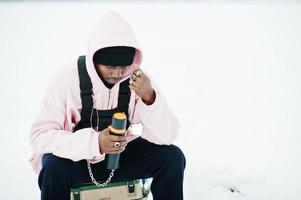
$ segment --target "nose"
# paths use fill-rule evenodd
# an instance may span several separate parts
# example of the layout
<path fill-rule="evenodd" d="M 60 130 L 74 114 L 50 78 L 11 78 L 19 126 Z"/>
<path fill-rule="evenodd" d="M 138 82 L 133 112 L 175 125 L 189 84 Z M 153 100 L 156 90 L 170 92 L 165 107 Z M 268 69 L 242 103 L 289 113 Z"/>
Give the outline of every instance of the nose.
<path fill-rule="evenodd" d="M 121 78 L 122 76 L 122 68 L 120 67 L 115 67 L 113 71 L 113 74 L 112 74 L 114 78 Z"/>

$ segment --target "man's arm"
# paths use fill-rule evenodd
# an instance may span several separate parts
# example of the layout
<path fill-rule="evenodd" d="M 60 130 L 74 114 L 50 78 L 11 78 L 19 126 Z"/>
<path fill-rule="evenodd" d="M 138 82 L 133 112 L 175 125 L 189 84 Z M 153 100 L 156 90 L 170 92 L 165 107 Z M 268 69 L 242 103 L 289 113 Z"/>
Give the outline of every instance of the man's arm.
<path fill-rule="evenodd" d="M 52 153 L 57 156 L 70 159 L 76 161 L 83 159 L 92 159 L 100 156 L 98 140 L 98 133 L 94 130 L 90 128 L 81 129 L 72 134 L 72 129 L 75 123 L 73 121 L 75 112 L 80 112 L 75 108 L 69 108 L 67 100 L 67 81 L 65 77 L 58 76 L 53 79 L 48 90 L 38 113 L 30 129 L 30 143 L 35 154 L 39 154 Z"/>
<path fill-rule="evenodd" d="M 159 144 L 170 144 L 176 139 L 178 132 L 179 128 L 179 124 L 177 119 L 168 106 L 166 101 L 164 97 L 161 93 L 158 88 L 154 83 L 154 81 L 149 78 L 149 76 L 142 72 L 138 76 L 136 70 L 134 73 L 134 78 L 131 79 L 130 85 L 130 89 L 135 92 L 138 97 L 137 102 L 135 106 L 135 112 L 132 119 L 131 123 L 142 123 L 143 127 L 142 133 L 142 137 L 154 143 Z"/>

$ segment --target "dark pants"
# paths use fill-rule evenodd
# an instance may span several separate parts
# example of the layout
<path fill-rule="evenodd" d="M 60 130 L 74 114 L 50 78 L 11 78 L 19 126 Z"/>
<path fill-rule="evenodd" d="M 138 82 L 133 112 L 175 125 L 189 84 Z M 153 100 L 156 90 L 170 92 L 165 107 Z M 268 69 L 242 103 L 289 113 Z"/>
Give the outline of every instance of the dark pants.
<path fill-rule="evenodd" d="M 154 200 L 166 200 L 170 199 L 175 200 L 183 200 L 183 177 L 185 165 L 185 158 L 181 150 L 177 147 L 173 145 L 155 145 L 142 138 L 138 138 L 128 144 L 125 151 L 121 153 L 120 162 L 120 167 L 115 172 L 112 182 L 125 181 L 135 179 L 152 177 L 153 179 L 151 189 Z M 41 191 L 41 200 L 70 200 L 70 187 L 77 186 L 86 183 L 92 183 L 88 173 L 87 164 L 85 160 L 74 162 L 68 159 L 61 158 L 50 154 L 44 154 L 42 161 L 42 169 L 39 176 L 39 184 Z M 103 182 L 108 178 L 110 171 L 106 169 L 105 162 L 101 162 L 96 164 L 91 165 L 94 176 L 98 182 Z"/>

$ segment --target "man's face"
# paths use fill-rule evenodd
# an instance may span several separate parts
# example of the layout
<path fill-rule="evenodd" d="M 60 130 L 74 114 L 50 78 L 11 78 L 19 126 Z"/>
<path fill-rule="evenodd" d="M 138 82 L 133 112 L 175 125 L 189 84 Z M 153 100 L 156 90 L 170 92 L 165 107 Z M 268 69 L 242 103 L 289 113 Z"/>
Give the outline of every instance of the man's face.
<path fill-rule="evenodd" d="M 111 66 L 99 64 L 95 64 L 97 72 L 100 73 L 102 77 L 107 83 L 111 84 L 115 84 L 123 78 L 124 74 L 124 72 L 131 66 Z"/>

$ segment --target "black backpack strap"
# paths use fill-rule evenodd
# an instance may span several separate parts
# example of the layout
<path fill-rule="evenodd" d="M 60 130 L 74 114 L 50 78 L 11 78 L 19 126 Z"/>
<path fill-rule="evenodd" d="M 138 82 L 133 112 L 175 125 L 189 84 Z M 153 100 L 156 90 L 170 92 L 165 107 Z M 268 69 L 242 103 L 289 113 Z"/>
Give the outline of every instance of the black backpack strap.
<path fill-rule="evenodd" d="M 79 77 L 80 87 L 80 94 L 82 105 L 81 115 L 81 119 L 79 123 L 75 126 L 75 131 L 79 129 L 90 127 L 90 117 L 93 107 L 93 99 L 92 94 L 93 96 L 92 85 L 91 80 L 86 69 L 85 56 L 80 56 L 78 59 L 77 64 Z"/>
<path fill-rule="evenodd" d="M 131 79 L 127 79 L 121 83 L 120 84 L 119 92 L 118 103 L 118 110 L 122 111 L 123 112 L 127 115 L 128 115 L 128 111 L 130 99 L 131 93 L 129 86 L 129 80 Z"/>
<path fill-rule="evenodd" d="M 131 94 L 131 92 L 129 86 L 129 80 L 131 79 L 127 79 L 121 83 L 120 86 L 119 91 L 118 104 L 117 108 L 118 112 L 124 112 L 127 117 L 127 129 L 130 125 L 129 116 L 128 111 L 129 105 Z"/>

